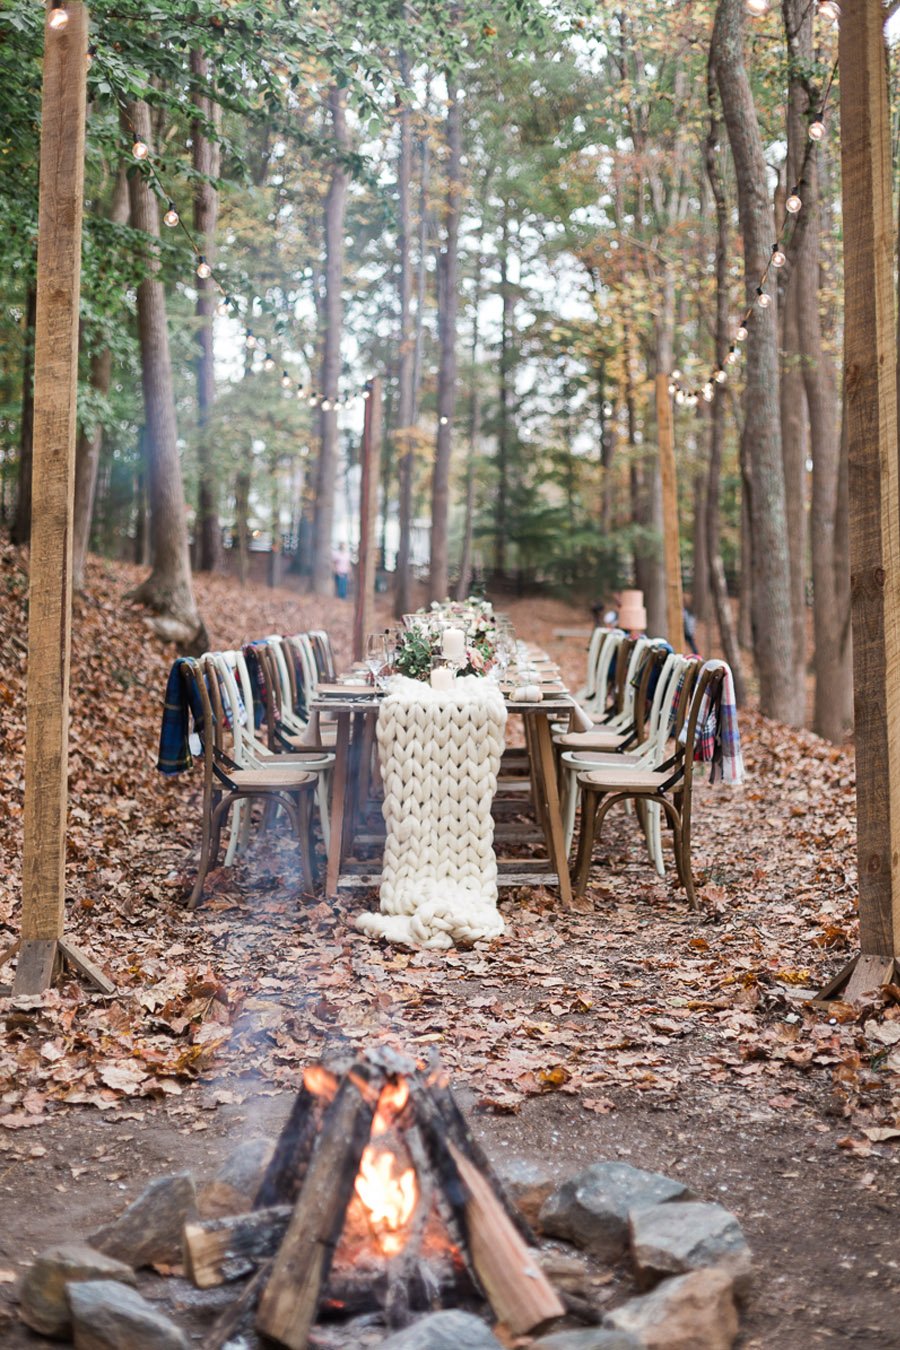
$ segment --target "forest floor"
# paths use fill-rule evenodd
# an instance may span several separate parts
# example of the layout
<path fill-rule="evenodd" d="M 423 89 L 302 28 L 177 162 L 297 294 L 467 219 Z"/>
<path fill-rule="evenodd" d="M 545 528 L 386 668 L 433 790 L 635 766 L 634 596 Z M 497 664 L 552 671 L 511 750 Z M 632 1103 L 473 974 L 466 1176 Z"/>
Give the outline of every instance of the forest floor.
<path fill-rule="evenodd" d="M 37 1250 L 54 1241 L 90 1232 L 157 1175 L 186 1166 L 210 1176 L 235 1142 L 279 1128 L 303 1063 L 331 1049 L 382 1038 L 414 1052 L 437 1046 L 479 1136 L 494 1156 L 552 1161 L 560 1175 L 610 1156 L 680 1176 L 701 1198 L 718 1199 L 738 1215 L 753 1249 L 759 1275 L 743 1316 L 742 1346 L 786 1350 L 821 1346 L 896 1347 L 900 1313 L 900 987 L 868 1008 L 811 1009 L 803 1000 L 840 967 L 856 947 L 853 753 L 744 713 L 745 787 L 702 789 L 695 801 L 696 862 L 703 912 L 690 915 L 683 896 L 649 869 L 628 817 L 613 820 L 597 858 L 586 912 L 563 912 L 552 892 L 538 889 L 503 895 L 504 937 L 448 954 L 391 949 L 355 930 L 354 914 L 377 903 L 371 894 L 332 904 L 296 893 L 288 841 L 269 835 L 238 870 L 216 872 L 195 915 L 182 909 L 197 845 L 197 774 L 164 780 L 154 769 L 163 686 L 171 657 L 122 598 L 138 571 L 93 559 L 75 619 L 68 896 L 70 933 L 116 980 L 118 995 L 103 999 L 72 979 L 40 998 L 0 1003 L 0 1344 L 34 1344 L 14 1321 L 14 1280 Z M 0 950 L 15 936 L 20 883 L 25 664 L 25 577 L 18 553 L 0 544 Z M 342 655 L 347 653 L 351 607 L 219 578 L 197 578 L 198 598 L 214 645 L 226 646 L 269 632 L 328 626 Z M 520 631 L 555 654 L 574 686 L 583 678 L 584 641 L 554 638 L 554 628 L 588 621 L 557 602 L 530 599 L 507 604 Z"/>

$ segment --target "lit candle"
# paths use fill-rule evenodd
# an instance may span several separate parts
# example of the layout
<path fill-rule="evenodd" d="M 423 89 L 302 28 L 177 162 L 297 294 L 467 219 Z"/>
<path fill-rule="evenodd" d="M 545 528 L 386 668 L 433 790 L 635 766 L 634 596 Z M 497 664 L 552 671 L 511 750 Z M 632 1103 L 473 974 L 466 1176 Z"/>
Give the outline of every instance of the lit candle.
<path fill-rule="evenodd" d="M 465 634 L 463 630 L 451 627 L 444 631 L 442 639 L 442 652 L 444 657 L 461 665 L 465 663 Z"/>
<path fill-rule="evenodd" d="M 449 667 L 441 666 L 436 666 L 431 670 L 430 677 L 431 689 L 442 692 L 448 692 L 452 689 L 454 680 L 453 674 Z"/>

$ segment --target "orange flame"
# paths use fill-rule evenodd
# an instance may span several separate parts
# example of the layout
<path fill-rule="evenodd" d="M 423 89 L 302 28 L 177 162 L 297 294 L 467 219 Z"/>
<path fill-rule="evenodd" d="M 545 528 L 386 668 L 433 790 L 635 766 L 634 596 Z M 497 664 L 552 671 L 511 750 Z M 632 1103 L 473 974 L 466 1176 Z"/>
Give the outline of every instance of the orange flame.
<path fill-rule="evenodd" d="M 373 1120 L 371 1133 L 373 1138 L 385 1133 L 390 1127 L 393 1121 L 403 1110 L 409 1099 L 409 1088 L 405 1080 L 400 1079 L 395 1082 L 386 1084 L 380 1095 L 376 1112 Z"/>
<path fill-rule="evenodd" d="M 378 1239 L 383 1252 L 392 1256 L 402 1249 L 405 1240 L 398 1234 L 409 1221 L 416 1206 L 418 1191 L 415 1172 L 412 1167 L 398 1173 L 397 1159 L 389 1150 L 378 1148 L 370 1144 L 364 1150 L 355 1184 L 356 1192 L 368 1212 L 368 1217 L 372 1226 L 383 1230 Z"/>
<path fill-rule="evenodd" d="M 327 1102 L 331 1102 L 336 1095 L 338 1084 L 336 1077 L 321 1065 L 315 1064 L 305 1068 L 303 1074 L 303 1081 L 305 1089 L 315 1096 L 321 1097 Z"/>

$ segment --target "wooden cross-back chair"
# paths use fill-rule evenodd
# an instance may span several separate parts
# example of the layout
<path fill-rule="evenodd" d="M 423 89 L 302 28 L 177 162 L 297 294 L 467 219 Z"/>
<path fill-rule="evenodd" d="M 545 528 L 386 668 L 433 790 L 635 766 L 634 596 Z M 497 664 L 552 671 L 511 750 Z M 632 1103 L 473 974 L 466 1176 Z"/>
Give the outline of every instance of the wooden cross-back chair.
<path fill-rule="evenodd" d="M 683 677 L 695 676 L 689 700 L 684 685 L 679 703 L 677 725 L 688 715 L 683 741 L 677 728 L 674 753 L 655 770 L 602 767 L 579 773 L 577 779 L 581 794 L 581 826 L 575 868 L 575 895 L 583 896 L 587 887 L 595 840 L 609 811 L 616 803 L 634 799 L 636 804 L 654 804 L 665 814 L 672 831 L 678 879 L 685 889 L 692 910 L 697 908 L 691 861 L 691 818 L 694 759 L 700 709 L 707 691 L 712 698 L 718 696 L 726 669 L 721 663 L 709 662 L 696 672 L 697 663 L 693 661 Z"/>
<path fill-rule="evenodd" d="M 315 885 L 315 857 L 312 833 L 312 803 L 317 777 L 300 765 L 256 768 L 240 767 L 225 747 L 233 748 L 220 690 L 218 665 L 210 654 L 196 660 L 187 661 L 182 665 L 183 676 L 192 686 L 192 705 L 200 710 L 199 732 L 203 765 L 202 832 L 201 853 L 197 877 L 187 907 L 193 910 L 201 898 L 205 878 L 217 862 L 223 827 L 232 809 L 240 803 L 259 799 L 269 807 L 282 807 L 290 820 L 298 846 L 301 877 L 305 890 L 311 893 Z"/>

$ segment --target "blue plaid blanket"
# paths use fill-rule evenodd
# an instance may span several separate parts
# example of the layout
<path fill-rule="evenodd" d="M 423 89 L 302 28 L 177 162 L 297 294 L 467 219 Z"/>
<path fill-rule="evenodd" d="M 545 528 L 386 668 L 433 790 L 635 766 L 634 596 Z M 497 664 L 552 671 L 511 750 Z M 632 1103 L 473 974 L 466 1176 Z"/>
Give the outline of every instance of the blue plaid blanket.
<path fill-rule="evenodd" d="M 165 700 L 161 727 L 157 766 L 158 770 L 165 775 L 174 775 L 189 769 L 193 763 L 189 740 L 189 718 L 193 713 L 194 726 L 202 722 L 202 706 L 193 682 L 185 679 L 181 671 L 189 658 L 178 657 L 172 666 L 166 683 Z"/>

